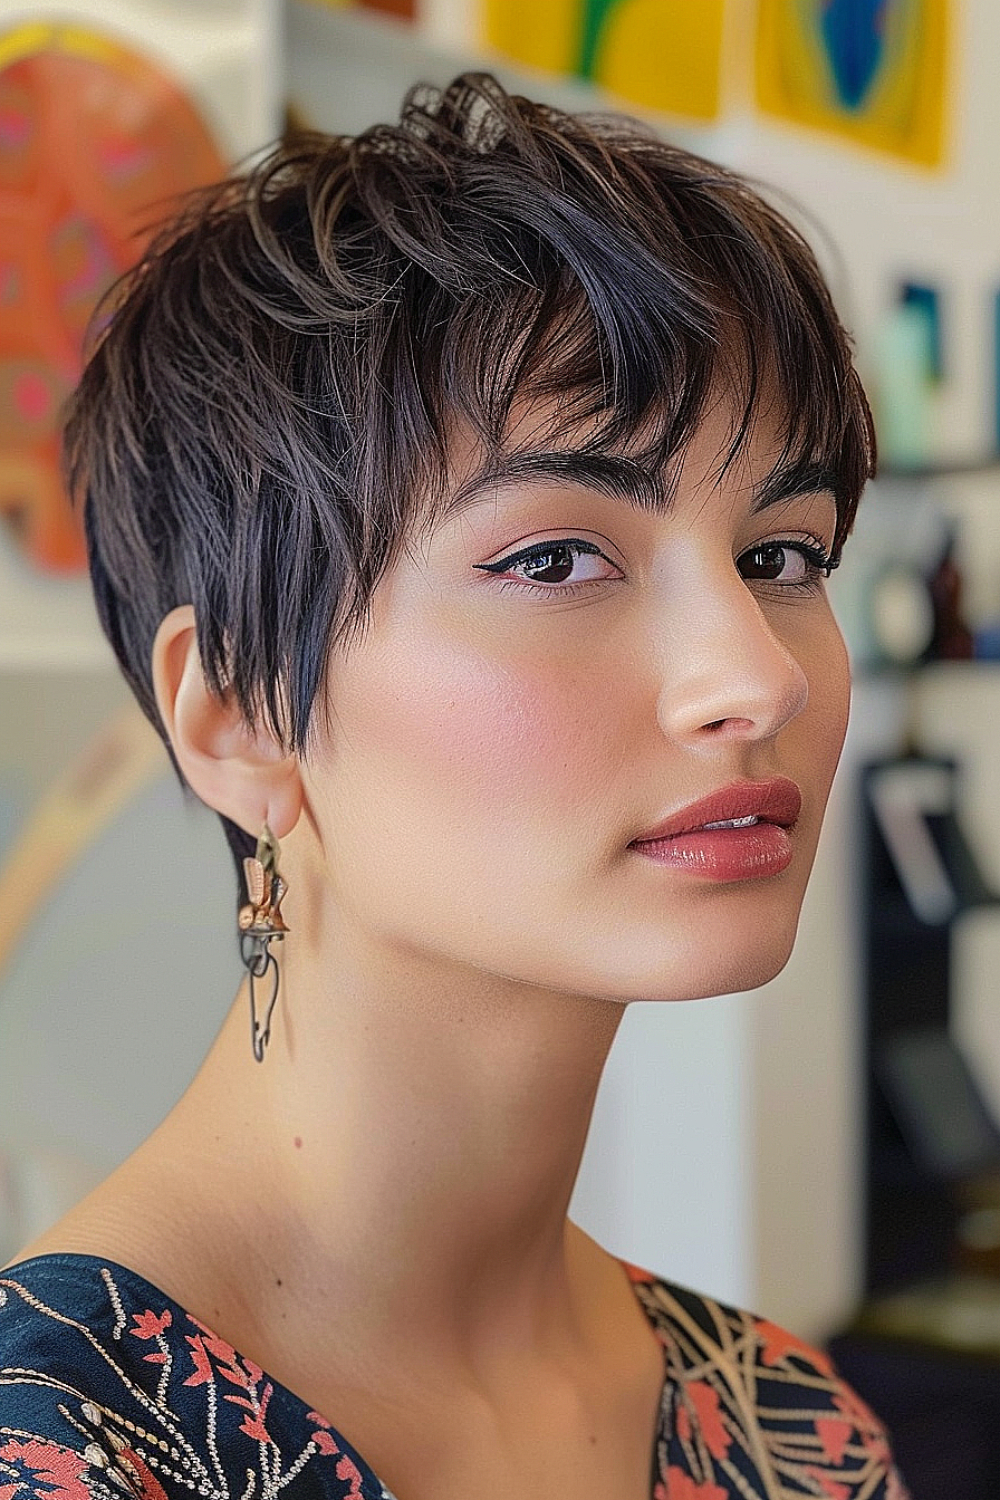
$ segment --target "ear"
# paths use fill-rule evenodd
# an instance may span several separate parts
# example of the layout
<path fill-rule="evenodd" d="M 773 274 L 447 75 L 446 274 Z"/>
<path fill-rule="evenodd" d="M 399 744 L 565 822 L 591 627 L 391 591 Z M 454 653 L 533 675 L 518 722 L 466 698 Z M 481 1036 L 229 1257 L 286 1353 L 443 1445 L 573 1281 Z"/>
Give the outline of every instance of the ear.
<path fill-rule="evenodd" d="M 264 724 L 252 733 L 245 728 L 233 695 L 216 696 L 206 684 L 198 647 L 194 607 L 188 604 L 174 608 L 159 624 L 152 648 L 152 676 L 156 701 L 174 753 L 187 782 L 202 801 L 256 838 L 265 820 L 280 841 L 296 824 L 302 807 L 303 790 L 297 755 L 285 752 Z"/>

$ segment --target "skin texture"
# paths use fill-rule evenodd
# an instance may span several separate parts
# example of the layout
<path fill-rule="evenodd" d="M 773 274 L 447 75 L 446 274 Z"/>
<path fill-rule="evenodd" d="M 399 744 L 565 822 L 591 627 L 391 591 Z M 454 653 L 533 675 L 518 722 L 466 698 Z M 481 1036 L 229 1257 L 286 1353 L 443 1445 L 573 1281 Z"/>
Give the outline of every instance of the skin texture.
<path fill-rule="evenodd" d="M 636 1495 L 646 1483 L 661 1357 L 615 1263 L 565 1218 L 603 1067 L 626 1004 L 739 991 L 771 979 L 787 961 L 847 720 L 850 674 L 822 578 L 803 587 L 799 555 L 790 553 L 788 581 L 747 581 L 735 564 L 752 545 L 780 538 L 831 547 L 836 513 L 830 494 L 799 496 L 754 515 L 752 490 L 772 469 L 777 439 L 762 421 L 746 456 L 716 479 L 731 420 L 720 402 L 691 441 L 671 508 L 645 512 L 578 484 L 527 483 L 495 493 L 423 536 L 377 589 L 369 633 L 330 665 L 330 723 L 305 761 L 242 729 L 233 706 L 206 693 L 188 605 L 163 620 L 153 653 L 157 698 L 182 769 L 202 799 L 255 833 L 265 817 L 280 841 L 288 937 L 280 948 L 281 998 L 264 1067 L 250 1056 L 245 986 L 199 1075 L 158 1132 L 47 1240 L 49 1249 L 104 1247 L 169 1290 L 319 1409 L 336 1400 L 335 1421 L 392 1483 L 395 1430 L 450 1492 L 435 1434 L 462 1415 L 465 1451 L 558 1452 L 591 1425 L 614 1474 L 613 1432 L 640 1432 L 629 1452 Z M 797 781 L 804 798 L 789 869 L 772 878 L 721 885 L 651 863 L 626 846 L 663 817 L 735 780 L 776 775 Z M 530 543 L 569 536 L 596 542 L 605 556 L 577 557 L 578 593 L 544 595 L 476 569 Z M 456 441 L 457 477 L 475 468 L 475 449 Z"/>

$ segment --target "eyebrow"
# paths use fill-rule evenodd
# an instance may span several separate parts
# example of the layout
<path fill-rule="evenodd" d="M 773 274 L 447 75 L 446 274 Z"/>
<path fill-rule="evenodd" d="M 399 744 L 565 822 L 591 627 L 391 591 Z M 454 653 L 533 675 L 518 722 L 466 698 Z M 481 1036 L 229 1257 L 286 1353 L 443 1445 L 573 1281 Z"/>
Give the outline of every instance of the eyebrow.
<path fill-rule="evenodd" d="M 673 499 L 671 488 L 632 459 L 619 456 L 555 450 L 520 452 L 504 455 L 461 485 L 442 508 L 441 519 L 448 520 L 504 489 L 526 482 L 547 485 L 575 483 L 622 501 L 640 512 L 666 513 Z M 779 466 L 754 487 L 751 508 L 753 514 L 797 497 L 829 493 L 836 502 L 841 490 L 841 477 L 829 462 L 798 460 Z"/>

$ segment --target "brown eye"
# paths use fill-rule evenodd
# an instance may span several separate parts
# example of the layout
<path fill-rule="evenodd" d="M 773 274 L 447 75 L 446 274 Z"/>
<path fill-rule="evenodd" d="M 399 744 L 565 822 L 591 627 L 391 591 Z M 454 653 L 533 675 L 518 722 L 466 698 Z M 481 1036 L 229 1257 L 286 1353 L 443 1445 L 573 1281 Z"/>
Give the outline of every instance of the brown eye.
<path fill-rule="evenodd" d="M 789 559 L 789 550 L 781 543 L 767 543 L 753 548 L 742 554 L 737 562 L 742 578 L 772 581 L 782 578 Z M 799 556 L 797 560 L 801 568 L 803 560 Z"/>
<path fill-rule="evenodd" d="M 595 544 L 579 538 L 565 538 L 530 546 L 495 563 L 475 565 L 479 570 L 500 575 L 512 575 L 500 585 L 533 589 L 539 594 L 564 595 L 591 584 L 609 580 L 606 568 L 614 566 Z M 568 582 L 576 574 L 575 582 Z"/>
<path fill-rule="evenodd" d="M 838 561 L 829 557 L 821 548 L 808 543 L 776 540 L 751 547 L 738 558 L 737 566 L 741 576 L 748 581 L 780 582 L 784 585 L 809 587 L 822 576 L 828 576 Z"/>
<path fill-rule="evenodd" d="M 572 575 L 575 561 L 575 550 L 564 544 L 551 545 L 546 551 L 536 551 L 533 556 L 521 565 L 530 570 L 528 577 L 534 582 L 557 584 L 564 582 Z"/>

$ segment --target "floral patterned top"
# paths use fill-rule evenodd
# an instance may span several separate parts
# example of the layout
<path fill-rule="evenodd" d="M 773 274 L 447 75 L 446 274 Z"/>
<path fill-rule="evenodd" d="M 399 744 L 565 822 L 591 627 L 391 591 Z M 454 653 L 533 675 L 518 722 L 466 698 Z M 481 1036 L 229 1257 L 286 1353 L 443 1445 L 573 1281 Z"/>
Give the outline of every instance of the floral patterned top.
<path fill-rule="evenodd" d="M 284 1492 L 295 1500 L 394 1500 L 387 1488 L 333 1425 L 148 1281 L 114 1262 L 75 1253 L 36 1256 L 0 1272 L 0 1500 L 162 1500 L 195 1495 L 217 1500 L 272 1500 Z M 663 1346 L 665 1377 L 650 1477 L 651 1500 L 788 1500 L 802 1495 L 830 1500 L 908 1500 L 879 1421 L 837 1376 L 827 1357 L 771 1323 L 683 1290 L 623 1261 L 639 1302 Z"/>

